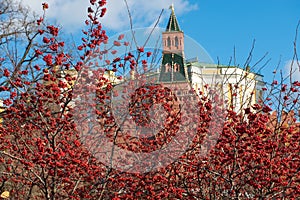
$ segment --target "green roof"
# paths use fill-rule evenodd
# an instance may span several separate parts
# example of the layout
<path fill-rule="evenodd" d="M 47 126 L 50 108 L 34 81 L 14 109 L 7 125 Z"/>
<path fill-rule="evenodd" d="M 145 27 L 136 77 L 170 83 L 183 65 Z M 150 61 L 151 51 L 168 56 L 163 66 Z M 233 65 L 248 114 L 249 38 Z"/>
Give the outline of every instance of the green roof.
<path fill-rule="evenodd" d="M 185 64 L 189 67 L 190 66 L 192 66 L 200 68 L 220 68 L 218 69 L 222 68 L 226 68 L 224 69 L 230 68 L 234 68 L 243 70 L 247 70 L 239 66 L 235 66 L 225 65 L 210 63 L 202 63 L 197 61 L 195 62 L 188 62 Z M 249 72 L 262 77 L 264 76 L 258 72 L 255 72 L 251 71 Z"/>
<path fill-rule="evenodd" d="M 180 82 L 185 81 L 187 80 L 184 69 L 184 63 L 182 55 L 178 54 L 170 53 L 172 54 L 164 54 L 163 57 L 161 69 L 159 77 L 159 82 Z M 172 70 L 167 72 L 165 66 L 168 62 L 171 66 L 175 64 L 176 62 L 180 66 L 178 71 L 172 71 Z"/>
<path fill-rule="evenodd" d="M 172 10 L 168 23 L 166 28 L 166 32 L 179 31 L 181 31 L 176 17 L 173 5 L 170 7 Z"/>

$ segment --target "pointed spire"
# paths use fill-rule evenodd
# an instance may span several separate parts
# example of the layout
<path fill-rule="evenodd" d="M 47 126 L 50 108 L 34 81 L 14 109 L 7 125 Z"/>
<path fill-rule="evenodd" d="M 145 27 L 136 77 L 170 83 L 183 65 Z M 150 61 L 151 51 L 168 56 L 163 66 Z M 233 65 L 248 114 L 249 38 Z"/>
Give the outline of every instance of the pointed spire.
<path fill-rule="evenodd" d="M 167 32 L 176 31 L 181 31 L 179 25 L 175 14 L 174 7 L 173 2 L 171 6 L 170 5 L 171 13 L 166 29 Z"/>

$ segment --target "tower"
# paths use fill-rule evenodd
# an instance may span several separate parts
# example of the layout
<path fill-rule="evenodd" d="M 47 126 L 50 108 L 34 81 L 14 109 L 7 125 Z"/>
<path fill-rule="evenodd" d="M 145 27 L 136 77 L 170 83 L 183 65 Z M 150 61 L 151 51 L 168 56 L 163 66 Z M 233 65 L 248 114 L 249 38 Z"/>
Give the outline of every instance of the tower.
<path fill-rule="evenodd" d="M 162 64 L 160 72 L 159 81 L 162 82 L 184 82 L 188 80 L 187 74 L 187 70 L 184 64 L 184 33 L 180 29 L 175 13 L 173 4 L 170 8 L 171 8 L 171 13 L 165 32 L 162 33 L 162 39 L 163 53 Z"/>

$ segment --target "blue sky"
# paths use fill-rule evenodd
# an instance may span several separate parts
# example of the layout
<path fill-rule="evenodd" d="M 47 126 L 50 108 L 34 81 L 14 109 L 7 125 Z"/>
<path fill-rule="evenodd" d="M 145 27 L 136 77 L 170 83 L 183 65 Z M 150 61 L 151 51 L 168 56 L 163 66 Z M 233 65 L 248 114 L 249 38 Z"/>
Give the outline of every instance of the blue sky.
<path fill-rule="evenodd" d="M 267 58 L 272 60 L 262 72 L 266 77 L 274 69 L 281 59 L 281 68 L 293 57 L 293 42 L 295 37 L 297 24 L 300 19 L 300 0 L 262 0 L 242 1 L 234 0 L 230 1 L 214 0 L 205 1 L 190 1 L 199 4 L 198 9 L 182 15 L 178 16 L 181 27 L 187 34 L 196 40 L 208 51 L 212 58 L 216 61 L 218 56 L 221 63 L 226 64 L 233 55 L 233 49 L 236 49 L 237 64 L 244 64 L 252 45 L 253 40 L 255 40 L 255 48 L 253 54 L 253 61 L 256 61 L 268 52 Z M 299 38 L 297 44 L 300 46 Z"/>
<path fill-rule="evenodd" d="M 219 59 L 219 63 L 227 65 L 234 54 L 234 47 L 236 54 L 236 64 L 243 66 L 251 48 L 254 39 L 255 42 L 252 65 L 268 52 L 268 54 L 265 60 L 272 59 L 262 72 L 268 82 L 272 79 L 271 72 L 280 63 L 281 70 L 287 68 L 289 62 L 293 56 L 293 43 L 296 31 L 297 24 L 300 19 L 300 0 L 254 0 L 250 1 L 234 0 L 155 0 L 148 1 L 134 0 L 127 0 L 133 17 L 134 28 L 141 28 L 153 25 L 159 15 L 161 9 L 165 9 L 164 13 L 159 24 L 160 27 L 165 27 L 170 13 L 169 6 L 174 2 L 176 15 L 182 29 L 186 35 L 192 38 L 204 47 L 216 63 Z M 64 32 L 77 33 L 82 27 L 88 5 L 89 0 L 48 0 L 50 7 L 47 13 L 48 17 L 54 20 L 64 28 Z M 123 0 L 107 0 L 107 5 L 108 11 L 102 22 L 109 35 L 113 35 L 130 29 L 129 22 L 125 4 Z M 41 12 L 41 0 L 23 0 L 34 10 L 39 13 Z M 300 46 L 300 37 L 296 43 Z M 300 79 L 300 72 L 295 78 Z M 263 64 L 262 62 L 256 69 Z"/>

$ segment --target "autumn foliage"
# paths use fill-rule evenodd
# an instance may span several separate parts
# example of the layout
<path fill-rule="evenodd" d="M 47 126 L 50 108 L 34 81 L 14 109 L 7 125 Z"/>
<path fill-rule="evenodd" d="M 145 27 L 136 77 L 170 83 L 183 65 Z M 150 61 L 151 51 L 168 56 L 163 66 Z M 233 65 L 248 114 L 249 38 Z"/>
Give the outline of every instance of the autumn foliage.
<path fill-rule="evenodd" d="M 139 84 L 130 97 L 127 107 L 131 116 L 139 126 L 151 125 L 149 112 L 155 103 L 163 106 L 155 112 L 167 113 L 166 128 L 160 131 L 158 135 L 138 140 L 119 131 L 113 116 L 109 111 L 111 97 L 119 95 L 112 92 L 115 85 L 105 74 L 112 71 L 117 72 L 126 67 L 132 72 L 141 65 L 144 73 L 147 68 L 147 61 L 152 55 L 142 47 L 136 47 L 137 56 L 127 51 L 124 57 L 117 57 L 112 60 L 105 60 L 104 55 L 108 53 L 116 54 L 112 49 L 103 49 L 108 40 L 100 20 L 106 13 L 106 0 L 91 0 L 81 44 L 77 47 L 80 57 L 67 52 L 64 41 L 59 40 L 60 29 L 45 22 L 44 16 L 35 20 L 35 27 L 32 31 L 32 39 L 39 45 L 31 46 L 20 65 L 7 65 L 8 56 L 0 55 L 0 93 L 5 109 L 0 112 L 1 123 L 0 128 L 0 194 L 9 192 L 10 199 L 237 199 L 297 199 L 300 195 L 300 125 L 294 110 L 299 108 L 299 96 L 300 84 L 296 81 L 287 86 L 282 83 L 274 83 L 265 89 L 269 98 L 239 112 L 229 109 L 218 101 L 219 97 L 213 89 L 206 88 L 207 92 L 197 96 L 196 103 L 197 118 L 187 119 L 180 115 L 180 108 L 176 95 L 167 88 L 158 84 Z M 180 156 L 167 165 L 143 173 L 123 171 L 100 161 L 96 153 L 104 148 L 105 144 L 98 145 L 95 149 L 95 135 L 87 135 L 93 138 L 91 141 L 82 131 L 89 132 L 89 123 L 79 124 L 75 115 L 86 119 L 87 115 L 76 110 L 76 103 L 79 99 L 84 102 L 83 107 L 94 105 L 93 113 L 97 115 L 96 121 L 103 132 L 97 132 L 99 137 L 106 137 L 118 147 L 135 152 L 151 152 L 158 148 L 165 148 L 183 122 L 194 123 L 196 128 L 185 134 L 193 136 L 188 146 Z M 112 46 L 129 45 L 122 34 Z M 273 99 L 281 103 L 280 110 L 272 113 Z M 123 82 L 126 77 L 116 72 L 116 81 Z M 125 165 L 131 161 L 120 155 L 120 161 Z M 145 80 L 144 74 L 133 74 L 138 79 Z M 42 8 L 46 12 L 49 4 L 43 3 Z M 93 101 L 89 101 L 90 93 L 94 94 Z M 216 118 L 216 113 L 219 113 L 222 119 Z M 204 138 L 210 138 L 204 145 Z M 184 102 L 188 105 L 191 98 Z M 83 96 L 78 95 L 79 90 Z M 84 84 L 88 82 L 95 84 Z"/>

